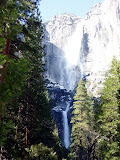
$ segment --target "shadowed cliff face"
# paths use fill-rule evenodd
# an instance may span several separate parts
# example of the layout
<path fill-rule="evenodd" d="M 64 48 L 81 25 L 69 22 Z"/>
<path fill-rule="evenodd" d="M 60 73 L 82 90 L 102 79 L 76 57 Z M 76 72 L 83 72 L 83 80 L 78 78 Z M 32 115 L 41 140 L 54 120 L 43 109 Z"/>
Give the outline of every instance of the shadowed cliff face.
<path fill-rule="evenodd" d="M 69 92 L 64 88 L 62 87 L 58 84 L 54 82 L 50 82 L 50 81 L 46 79 L 46 82 L 49 94 L 50 101 L 50 105 L 52 109 L 52 115 L 56 123 L 58 129 L 58 133 L 62 144 L 64 146 L 67 146 L 64 143 L 65 142 L 64 133 L 65 130 L 64 125 L 65 120 L 63 116 L 63 114 L 67 108 L 66 116 L 67 120 L 67 122 L 69 124 L 66 124 L 68 129 L 69 129 L 68 135 L 65 136 L 68 137 L 70 136 L 71 128 L 70 120 L 71 120 L 72 109 L 73 97 L 74 93 L 69 91 Z M 67 145 L 68 148 L 69 146 L 69 145 Z M 67 143 L 69 144 L 71 142 Z M 69 138 L 68 141 L 70 140 Z M 67 107 L 68 105 L 68 109 Z"/>

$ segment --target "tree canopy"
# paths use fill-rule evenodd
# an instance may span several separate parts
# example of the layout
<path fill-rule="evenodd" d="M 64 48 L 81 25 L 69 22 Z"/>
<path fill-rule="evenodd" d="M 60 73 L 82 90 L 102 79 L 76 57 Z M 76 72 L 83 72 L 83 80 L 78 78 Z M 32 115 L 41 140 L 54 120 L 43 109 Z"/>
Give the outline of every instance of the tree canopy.
<path fill-rule="evenodd" d="M 43 42 L 43 30 L 40 12 L 38 8 L 39 0 L 32 0 L 28 1 L 20 0 L 5 0 L 0 2 L 0 53 L 1 51 L 0 60 L 0 79 L 1 77 L 0 86 L 0 147 L 0 159 L 32 159 L 37 158 L 44 159 L 46 155 L 39 153 L 36 155 L 36 151 L 31 153 L 30 150 L 32 147 L 40 152 L 44 151 L 45 154 L 49 153 L 48 160 L 50 156 L 55 159 L 62 159 L 62 154 L 61 145 L 58 138 L 58 135 L 54 134 L 55 126 L 51 116 L 51 110 L 49 106 L 49 101 L 47 89 L 46 89 L 43 76 L 44 72 L 44 61 L 43 61 L 45 54 Z"/>

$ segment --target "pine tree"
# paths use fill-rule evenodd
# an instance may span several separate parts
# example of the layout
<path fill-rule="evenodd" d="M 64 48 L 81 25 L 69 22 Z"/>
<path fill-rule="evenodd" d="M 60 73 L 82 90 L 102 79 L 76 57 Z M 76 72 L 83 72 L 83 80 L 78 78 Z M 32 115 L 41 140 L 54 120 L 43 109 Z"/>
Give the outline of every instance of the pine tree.
<path fill-rule="evenodd" d="M 8 141 L 11 139 L 9 135 L 13 135 L 15 126 L 14 121 L 15 120 L 13 120 L 15 116 L 11 111 L 13 110 L 13 105 L 11 109 L 11 107 L 9 104 L 13 102 L 13 99 L 18 99 L 22 93 L 22 87 L 24 86 L 28 71 L 28 65 L 27 61 L 21 58 L 22 59 L 17 60 L 13 59 L 8 59 L 6 66 L 6 71 L 3 76 L 4 76 L 5 80 L 0 85 L 0 101 L 3 102 L 4 107 L 3 107 L 1 111 L 2 115 L 2 119 L 0 129 L 0 142 L 1 150 L 3 150 L 0 158 L 4 157 L 7 158 L 6 155 L 8 155 L 8 150 L 10 150 L 10 145 L 8 146 L 8 144 L 12 141 Z M 2 58 L 1 59 L 1 63 L 3 58 L 3 65 L 6 56 L 0 55 L 0 57 L 4 57 Z M 6 154 L 6 149 L 8 148 L 7 152 Z M 12 146 L 13 142 L 13 140 L 11 144 Z M 8 110 L 10 111 L 8 114 Z M 11 150 L 12 152 L 12 148 L 11 146 Z M 15 151 L 14 148 L 13 151 Z M 11 136 L 12 137 L 14 136 Z M 7 148 L 6 147 L 7 145 Z"/>
<path fill-rule="evenodd" d="M 85 83 L 81 78 L 76 89 L 76 93 L 74 97 L 73 111 L 73 115 L 71 120 L 72 126 L 71 142 L 70 149 L 70 153 L 69 155 L 70 159 L 74 159 L 78 160 L 85 159 L 90 159 L 91 157 L 91 155 L 95 141 L 96 135 L 94 131 L 93 130 L 94 121 L 93 106 L 93 102 L 87 94 L 87 90 L 85 86 Z"/>
<path fill-rule="evenodd" d="M 29 150 L 28 148 L 27 151 L 28 151 L 30 156 L 29 159 L 35 160 L 33 159 L 47 160 L 57 160 L 58 159 L 55 152 L 54 152 L 52 148 L 49 148 L 41 143 L 37 145 L 32 145 Z"/>
<path fill-rule="evenodd" d="M 23 89 L 23 82 L 26 78 L 27 73 L 26 73 L 27 68 L 26 68 L 28 64 L 26 60 L 23 59 L 23 50 L 17 45 L 22 43 L 22 41 L 18 40 L 17 35 L 21 34 L 22 29 L 24 24 L 29 20 L 32 13 L 32 12 L 36 11 L 37 7 L 37 1 L 32 1 L 14 0 L 3 0 L 5 1 L 1 1 L 0 6 L 0 45 L 0 49 L 1 53 L 6 55 L 5 57 L 4 55 L 4 60 L 1 67 L 0 92 L 1 93 L 0 98 L 0 129 L 0 133 L 1 147 L 4 148 L 5 152 L 6 152 L 8 157 L 5 157 L 11 159 L 13 158 L 8 156 L 12 155 L 11 151 L 9 153 L 9 148 L 11 145 L 11 150 L 16 146 L 15 137 L 17 138 L 17 136 L 15 136 L 15 127 L 17 127 L 16 121 L 16 117 L 17 109 L 19 110 L 18 106 L 18 102 L 19 96 L 21 96 L 23 92 L 21 88 Z M 16 57 L 14 53 L 20 51 L 22 55 L 22 58 Z M 13 142 L 13 138 L 14 140 L 14 144 L 8 142 Z M 11 126 L 9 124 L 9 120 L 11 123 L 12 121 Z M 2 158 L 3 154 L 0 154 L 1 156 L 0 158 Z M 9 57 L 13 57 L 13 54 L 15 59 Z M 23 46 L 26 47 L 27 49 L 27 46 Z M 12 47 L 15 46 L 14 48 Z M 17 128 L 16 131 L 17 133 Z"/>
<path fill-rule="evenodd" d="M 11 40 L 12 41 L 13 41 L 17 35 L 21 33 L 22 27 L 21 23 L 23 23 L 26 21 L 26 17 L 30 12 L 28 14 L 28 11 L 32 11 L 37 9 L 34 7 L 37 1 L 33 2 L 26 2 L 22 0 L 2 0 L 0 3 L 0 53 L 6 55 L 4 64 L 2 64 L 1 75 L 0 79 L 0 83 L 1 83 L 6 80 L 5 79 L 3 75 L 5 72 L 6 74 L 6 65 L 8 60 L 11 56 L 15 54 L 15 50 L 11 50 L 12 46 Z M 0 111 L 3 110 L 4 110 L 4 106 L 5 106 L 3 101 L 0 101 Z M 0 112 L 0 123 L 2 120 L 2 112 Z M 14 45 L 15 47 L 15 44 Z"/>
<path fill-rule="evenodd" d="M 119 63 L 115 57 L 114 57 L 112 61 L 110 72 L 104 83 L 104 87 L 102 91 L 101 102 L 101 104 L 99 108 L 99 116 L 98 123 L 100 128 L 101 138 L 99 142 L 99 155 L 100 159 L 109 159 L 114 160 L 120 159 L 120 157 L 119 150 L 120 152 L 119 143 L 119 138 L 118 127 L 120 126 L 120 122 L 119 103 L 119 96 L 120 84 L 119 79 L 120 81 L 119 70 Z"/>
<path fill-rule="evenodd" d="M 27 82 L 23 96 L 20 101 L 20 105 L 24 106 L 23 107 L 20 114 L 22 119 L 22 124 L 19 125 L 18 130 L 20 129 L 24 134 L 21 135 L 24 136 L 19 139 L 25 139 L 27 140 L 21 143 L 25 146 L 30 147 L 30 145 L 35 145 L 40 143 L 41 141 L 45 146 L 46 144 L 49 148 L 53 148 L 59 152 L 62 152 L 57 149 L 58 147 L 60 150 L 60 147 L 54 143 L 58 143 L 53 133 L 54 129 L 54 123 L 51 116 L 51 110 L 49 104 L 48 94 L 44 83 L 44 79 L 43 75 L 44 71 L 44 67 L 43 58 L 45 54 L 44 51 L 44 47 L 42 43 L 43 34 L 43 30 L 41 22 L 37 17 L 32 16 L 30 20 L 24 29 L 25 40 L 25 46 L 27 46 L 27 48 L 23 48 L 25 53 L 24 55 L 29 62 L 30 62 L 29 67 L 30 68 L 29 77 L 30 77 Z M 25 126 L 27 127 L 21 127 L 23 126 L 21 125 Z M 61 153 L 58 155 L 61 156 Z M 21 128 L 25 128 L 24 130 Z"/>
<path fill-rule="evenodd" d="M 44 82 L 43 71 L 44 73 L 44 65 L 43 61 L 45 53 L 44 52 L 44 47 L 42 43 L 43 37 L 43 33 L 42 24 L 38 8 L 38 4 L 39 0 L 32 0 L 28 1 L 20 0 L 6 0 L 1 2 L 0 3 L 4 14 L 0 15 L 5 21 L 5 28 L 8 27 L 6 30 L 5 35 L 3 34 L 4 28 L 2 28 L 4 22 L 0 21 L 0 25 L 1 29 L 0 31 L 2 39 L 0 44 L 1 48 L 1 53 L 6 54 L 6 58 L 7 62 L 1 75 L 5 79 L 6 85 L 4 85 L 3 80 L 0 85 L 2 92 L 4 88 L 2 86 L 10 86 L 13 90 L 8 89 L 6 94 L 4 94 L 4 102 L 5 106 L 4 109 L 5 113 L 4 120 L 2 118 L 2 122 L 8 131 L 6 135 L 2 135 L 4 143 L 2 143 L 5 152 L 1 155 L 8 159 L 25 159 L 29 155 L 25 149 L 26 147 L 30 148 L 31 147 L 36 148 L 40 142 L 44 145 L 43 149 L 51 151 L 53 150 L 49 148 L 52 148 L 58 152 L 59 159 L 62 159 L 60 155 L 62 151 L 58 151 L 62 148 L 61 147 L 56 135 L 54 135 L 54 130 L 55 126 L 51 116 L 51 111 L 49 105 L 49 100 L 47 91 Z M 14 14 L 11 13 L 11 17 L 12 21 L 9 21 L 9 17 L 7 20 L 7 13 L 14 10 Z M 19 35 L 23 35 L 23 39 L 22 42 L 19 38 Z M 22 61 L 25 57 L 25 64 L 20 64 Z M 29 72 L 28 72 L 26 64 L 27 65 L 29 66 Z M 13 63 L 9 63 L 10 57 L 11 59 Z M 15 67 L 18 62 L 20 66 Z M 26 68 L 23 72 L 23 65 Z M 16 53 L 20 53 L 17 57 Z M 7 101 L 7 98 L 11 100 Z M 2 127 L 0 129 L 4 131 Z M 26 79 L 26 82 L 23 81 Z M 9 84 L 6 83 L 9 81 Z M 3 102 L 3 99 L 0 101 Z M 6 67 L 9 66 L 9 68 Z"/>

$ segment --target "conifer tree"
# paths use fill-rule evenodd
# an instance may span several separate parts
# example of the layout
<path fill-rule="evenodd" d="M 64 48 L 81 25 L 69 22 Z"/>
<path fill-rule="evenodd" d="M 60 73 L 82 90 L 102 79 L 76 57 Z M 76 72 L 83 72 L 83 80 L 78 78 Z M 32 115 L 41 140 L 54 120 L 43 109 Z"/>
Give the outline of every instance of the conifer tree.
<path fill-rule="evenodd" d="M 73 110 L 73 115 L 71 121 L 72 125 L 71 142 L 70 149 L 70 153 L 69 155 L 70 159 L 74 159 L 78 160 L 85 159 L 90 159 L 91 157 L 91 155 L 95 141 L 95 137 L 96 137 L 95 133 L 93 129 L 94 116 L 93 111 L 93 102 L 87 94 L 87 90 L 85 86 L 85 83 L 81 78 L 76 89 L 76 93 L 74 97 Z"/>
<path fill-rule="evenodd" d="M 11 47 L 11 40 L 13 40 L 21 30 L 20 20 L 19 22 L 18 19 L 18 7 L 19 1 L 13 0 L 2 0 L 0 3 L 0 55 L 1 53 L 0 58 L 1 61 L 1 57 L 5 59 L 4 60 L 2 64 L 0 60 L 0 148 L 1 146 L 0 153 L 0 159 L 4 158 L 6 157 L 3 158 L 3 155 L 6 151 L 4 144 L 7 142 L 8 134 L 15 127 L 12 122 L 12 119 L 5 120 L 5 117 L 7 117 L 6 112 L 7 105 L 12 101 L 14 97 L 18 98 L 21 93 L 21 89 L 26 78 L 27 66 L 27 61 L 23 59 L 23 58 L 19 60 L 9 58 L 11 57 L 10 53 Z M 13 53 L 11 54 L 14 54 L 14 50 Z M 5 55 L 7 56 L 2 56 Z"/>
<path fill-rule="evenodd" d="M 20 46 L 19 47 L 23 48 L 24 52 L 24 57 L 30 62 L 29 66 L 30 70 L 29 74 L 29 78 L 27 82 L 23 96 L 20 100 L 20 104 L 19 107 L 23 106 L 21 111 L 20 116 L 22 120 L 22 124 L 20 122 L 18 129 L 19 131 L 19 129 L 24 133 L 20 139 L 27 140 L 22 142 L 23 146 L 30 147 L 30 145 L 35 145 L 40 143 L 41 142 L 45 145 L 51 148 L 51 147 L 55 149 L 59 148 L 57 151 L 59 154 L 59 152 L 60 146 L 56 145 L 57 142 L 55 137 L 53 133 L 54 129 L 54 123 L 51 116 L 51 110 L 49 106 L 49 100 L 47 91 L 45 86 L 43 74 L 44 72 L 44 64 L 43 59 L 45 54 L 44 49 L 43 42 L 42 44 L 43 34 L 43 30 L 41 22 L 37 16 L 31 15 L 31 17 L 26 26 L 24 26 L 23 31 L 24 31 L 25 39 L 26 40 L 24 45 L 28 47 Z M 22 127 L 22 125 L 25 126 L 26 127 Z M 61 153 L 58 155 L 61 156 Z"/>
<path fill-rule="evenodd" d="M 44 73 L 44 65 L 43 61 L 45 53 L 44 52 L 44 47 L 42 43 L 43 36 L 42 21 L 41 23 L 40 13 L 38 9 L 38 4 L 39 0 L 32 0 L 28 1 L 20 0 L 6 0 L 1 2 L 0 3 L 0 7 L 2 7 L 3 13 L 1 12 L 0 16 L 5 20 L 5 28 L 7 28 L 4 36 L 4 28 L 2 28 L 4 22 L 0 21 L 0 25 L 1 29 L 0 31 L 2 40 L 1 38 L 0 44 L 1 50 L 0 50 L 4 55 L 4 47 L 7 52 L 6 57 L 7 63 L 4 68 L 4 73 L 6 73 L 5 79 L 6 87 L 9 85 L 13 90 L 7 90 L 9 94 L 5 94 L 4 100 L 5 105 L 4 110 L 5 110 L 4 125 L 8 131 L 4 130 L 1 126 L 1 130 L 6 132 L 6 134 L 2 135 L 4 143 L 2 143 L 2 147 L 5 151 L 0 158 L 4 155 L 4 158 L 9 159 L 30 159 L 25 148 L 28 147 L 39 148 L 40 141 L 43 144 L 45 152 L 49 151 L 53 151 L 51 148 L 58 152 L 58 158 L 62 160 L 61 151 L 58 151 L 61 147 L 56 135 L 55 136 L 53 132 L 55 127 L 51 115 L 51 111 L 49 107 L 49 103 L 48 94 L 44 82 L 43 71 Z M 11 13 L 11 19 L 7 18 L 7 14 L 11 11 L 15 11 Z M 18 35 L 23 35 L 24 40 L 20 40 Z M 2 81 L 0 88 L 2 92 L 4 83 Z M 11 63 L 8 62 L 11 56 Z M 6 97 L 11 99 L 9 100 L 5 100 Z M 21 54 L 16 56 L 16 52 Z M 27 66 L 29 66 L 29 73 L 27 67 Z M 8 80 L 11 83 L 7 84 Z M 9 67 L 7 70 L 7 65 Z M 24 79 L 26 81 L 24 84 Z M 26 60 L 22 59 L 25 58 Z"/>
<path fill-rule="evenodd" d="M 8 158 L 12 159 L 12 157 L 9 157 L 11 151 L 8 154 L 8 152 L 10 145 L 12 151 L 12 147 L 15 147 L 16 144 L 10 143 L 13 138 L 10 137 L 14 137 L 18 138 L 15 135 L 15 126 L 16 128 L 16 135 L 17 133 L 17 129 L 16 118 L 17 110 L 20 110 L 18 103 L 19 96 L 17 95 L 22 95 L 23 91 L 21 91 L 21 87 L 23 90 L 23 86 L 22 84 L 25 79 L 25 77 L 24 73 L 26 74 L 27 61 L 23 59 L 23 57 L 25 58 L 28 56 L 24 57 L 25 53 L 23 53 L 25 49 L 19 48 L 19 44 L 24 43 L 17 39 L 16 37 L 20 34 L 21 34 L 23 28 L 23 24 L 27 24 L 28 21 L 33 13 L 31 13 L 37 11 L 37 0 L 35 1 L 29 1 L 18 0 L 20 1 L 12 0 L 5 0 L 0 3 L 0 34 L 0 41 L 1 53 L 6 55 L 2 64 L 0 84 L 0 94 L 1 92 L 0 99 L 0 125 L 1 123 L 0 130 L 0 138 L 1 142 L 0 145 L 4 145 L 4 149 L 7 154 Z M 20 51 L 22 55 L 22 58 L 20 58 L 15 56 L 15 51 L 19 52 Z M 10 126 L 8 121 L 12 121 L 12 125 Z M 24 46 L 27 50 L 28 47 L 24 45 Z M 2 112 L 5 112 L 4 120 L 3 117 L 4 113 Z M 15 59 L 9 57 L 13 57 L 14 54 Z M 10 134 L 9 130 L 13 130 Z M 39 44 L 39 39 L 38 42 Z M 35 49 L 35 44 L 34 47 Z M 15 46 L 14 48 L 12 47 Z M 4 129 L 6 128 L 7 130 Z"/>
<path fill-rule="evenodd" d="M 110 72 L 104 83 L 104 87 L 102 91 L 101 102 L 101 106 L 100 104 L 98 115 L 98 122 L 100 130 L 101 135 L 101 139 L 99 141 L 99 155 L 100 159 L 107 159 L 116 160 L 120 159 L 120 155 L 119 140 L 119 136 L 118 129 L 120 125 L 120 121 L 119 104 L 119 94 L 120 86 L 119 63 L 115 57 L 114 57 L 112 61 Z"/>
<path fill-rule="evenodd" d="M 9 59 L 7 62 L 6 67 L 6 71 L 4 74 L 5 81 L 0 84 L 0 101 L 4 102 L 4 109 L 1 110 L 2 114 L 2 120 L 0 128 L 0 145 L 3 151 L 1 151 L 2 153 L 1 157 L 5 157 L 2 159 L 7 158 L 8 158 L 9 153 L 8 153 L 11 147 L 11 151 L 9 152 L 15 152 L 17 151 L 12 148 L 13 146 L 13 140 L 15 144 L 15 140 L 14 135 L 15 127 L 16 127 L 14 121 L 15 115 L 13 111 L 15 108 L 12 107 L 14 106 L 9 104 L 20 97 L 22 93 L 22 88 L 24 85 L 27 78 L 28 69 L 28 65 L 27 61 L 21 58 L 22 59 L 17 60 L 13 59 Z M 4 57 L 6 56 L 0 55 L 0 57 Z M 8 147 L 8 151 L 7 149 Z M 10 154 L 11 156 L 11 153 Z"/>

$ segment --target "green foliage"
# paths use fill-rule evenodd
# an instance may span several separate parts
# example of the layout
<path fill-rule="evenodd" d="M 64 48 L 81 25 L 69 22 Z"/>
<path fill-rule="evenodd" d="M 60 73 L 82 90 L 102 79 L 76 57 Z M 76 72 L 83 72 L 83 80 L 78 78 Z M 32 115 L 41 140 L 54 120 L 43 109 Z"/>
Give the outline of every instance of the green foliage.
<path fill-rule="evenodd" d="M 99 126 L 101 135 L 101 139 L 99 143 L 100 149 L 99 147 L 100 155 L 99 153 L 100 157 L 102 154 L 103 159 L 111 159 L 111 160 L 120 158 L 119 152 L 118 137 L 119 137 L 118 128 L 120 126 L 120 122 L 119 105 L 119 95 L 120 85 L 119 78 L 120 80 L 119 73 L 119 63 L 116 59 L 115 56 L 112 61 L 112 63 L 109 75 L 108 76 L 106 79 L 102 93 L 101 100 L 101 104 L 99 108 L 98 119 L 98 124 L 100 124 Z"/>
<path fill-rule="evenodd" d="M 13 126 L 12 121 L 8 121 L 7 123 L 5 122 L 3 122 L 0 128 L 0 146 L 3 146 L 6 142 L 7 138 L 7 134 L 12 130 Z"/>
<path fill-rule="evenodd" d="M 90 149 L 91 149 L 95 139 L 96 135 L 93 129 L 94 121 L 93 106 L 93 102 L 87 94 L 87 89 L 86 89 L 84 81 L 81 78 L 78 84 L 78 86 L 76 89 L 76 93 L 74 97 L 73 111 L 73 115 L 71 120 L 72 126 L 71 142 L 70 149 L 70 153 L 69 155 L 70 159 L 81 159 L 90 158 L 90 155 L 92 151 L 90 153 Z"/>
<path fill-rule="evenodd" d="M 1 95 L 0 97 L 0 101 L 3 101 L 5 104 L 9 102 L 14 98 L 12 97 L 19 96 L 21 94 L 21 90 L 25 83 L 25 81 L 27 78 L 28 68 L 28 64 L 27 60 L 23 59 L 17 59 L 19 60 L 12 59 L 8 59 L 6 63 L 6 67 L 5 71 L 3 75 L 5 80 L 0 84 L 0 91 Z M 1 61 L 2 65 L 4 63 L 5 59 Z M 1 69 L 1 73 L 2 73 L 4 69 L 5 68 Z M 5 57 L 4 55 L 3 58 Z M 2 55 L 1 56 L 2 58 Z"/>
<path fill-rule="evenodd" d="M 16 36 L 18 32 L 20 32 L 21 29 L 20 24 L 19 24 L 17 19 L 18 17 L 17 2 L 16 4 L 15 0 L 3 0 L 5 1 L 1 1 L 0 8 L 0 52 L 3 51 L 4 47 L 5 49 L 5 38 L 9 38 L 12 39 L 16 37 L 14 36 Z"/>
<path fill-rule="evenodd" d="M 28 68 L 28 62 L 24 59 L 17 59 L 19 60 L 12 59 L 8 59 L 8 57 L 3 55 L 0 55 L 0 63 L 1 67 L 0 72 L 1 77 L 4 77 L 4 82 L 3 80 L 1 84 L 0 82 L 0 113 L 3 113 L 5 109 L 4 110 L 5 105 L 9 103 L 15 97 L 17 97 L 21 95 L 22 93 L 22 88 L 24 85 L 27 78 Z"/>
<path fill-rule="evenodd" d="M 57 158 L 56 154 L 53 150 L 52 148 L 48 148 L 48 147 L 41 143 L 37 145 L 32 145 L 29 150 L 27 147 L 26 150 L 28 153 L 29 151 L 30 159 L 34 159 L 33 160 L 35 159 L 46 160 L 57 160 Z"/>
<path fill-rule="evenodd" d="M 32 0 L 28 1 L 20 0 L 5 0 L 0 2 L 0 52 L 5 54 L 4 49 L 8 47 L 7 44 L 7 40 L 11 39 L 10 48 L 6 56 L 0 55 L 0 69 L 1 75 L 0 75 L 3 79 L 0 83 L 0 117 L 2 114 L 2 119 L 0 129 L 1 140 L 0 143 L 1 147 L 4 148 L 5 153 L 2 153 L 6 159 L 28 159 L 28 154 L 25 150 L 26 147 L 34 149 L 30 152 L 31 159 L 36 159 L 41 156 L 45 159 L 62 159 L 62 148 L 58 136 L 54 130 L 55 128 L 54 123 L 51 116 L 51 111 L 49 106 L 49 102 L 48 93 L 45 86 L 43 78 L 44 66 L 43 59 L 45 54 L 44 51 L 44 47 L 42 43 L 43 35 L 43 29 L 40 17 L 40 13 L 38 10 L 38 6 L 39 0 Z M 17 38 L 19 34 L 24 34 L 24 42 Z M 20 54 L 18 57 L 15 53 L 20 52 Z"/>
<path fill-rule="evenodd" d="M 13 120 L 15 116 L 11 119 L 10 116 L 12 114 L 11 111 L 8 115 L 6 115 L 6 114 L 7 106 L 8 104 L 10 111 L 11 109 L 9 105 L 9 104 L 13 102 L 13 99 L 19 98 L 22 93 L 22 89 L 25 84 L 26 78 L 27 80 L 28 66 L 28 62 L 24 59 L 20 59 L 16 60 L 11 58 L 12 59 L 8 59 L 8 57 L 3 55 L 0 55 L 0 59 L 1 69 L 0 71 L 4 78 L 4 82 L 3 80 L 1 84 L 0 82 L 0 115 L 2 112 L 2 120 L 0 124 L 0 146 L 6 145 L 7 144 L 8 146 L 8 142 L 9 136 L 12 138 L 15 132 L 15 125 L 13 122 Z M 5 68 L 1 66 L 5 65 Z M 11 146 L 11 150 L 12 152 L 12 148 Z M 6 118 L 6 117 L 7 116 L 7 119 Z M 8 148 L 9 150 L 9 147 Z"/>
<path fill-rule="evenodd" d="M 0 72 L 1 74 L 2 66 L 6 61 L 7 57 L 4 55 L 0 54 Z"/>
<path fill-rule="evenodd" d="M 51 116 L 51 112 L 49 106 L 48 94 L 44 84 L 43 81 L 43 74 L 44 68 L 42 59 L 44 55 L 44 48 L 42 44 L 42 35 L 43 33 L 41 23 L 37 17 L 37 15 L 31 15 L 31 18 L 27 21 L 25 26 L 23 28 L 23 32 L 25 40 L 24 44 L 20 44 L 19 43 L 18 48 L 23 51 L 23 55 L 29 62 L 29 66 L 30 70 L 28 74 L 29 78 L 28 79 L 25 87 L 24 92 L 20 99 L 19 108 L 22 108 L 21 114 L 20 116 L 22 120 L 22 124 L 19 124 L 20 128 L 21 128 L 21 125 L 25 126 L 28 128 L 29 132 L 28 139 L 28 143 L 29 145 L 34 144 L 38 144 L 41 140 L 43 144 L 44 142 L 45 144 L 46 138 L 51 139 L 50 136 L 52 132 L 53 125 Z M 23 143 L 25 146 L 25 139 L 24 139 L 26 132 L 26 128 L 24 127 L 22 128 L 24 129 L 20 129 L 23 133 L 20 139 L 23 139 Z M 27 125 L 26 124 L 26 120 L 27 122 L 28 120 Z M 19 130 L 19 126 L 18 129 Z"/>

